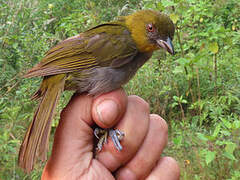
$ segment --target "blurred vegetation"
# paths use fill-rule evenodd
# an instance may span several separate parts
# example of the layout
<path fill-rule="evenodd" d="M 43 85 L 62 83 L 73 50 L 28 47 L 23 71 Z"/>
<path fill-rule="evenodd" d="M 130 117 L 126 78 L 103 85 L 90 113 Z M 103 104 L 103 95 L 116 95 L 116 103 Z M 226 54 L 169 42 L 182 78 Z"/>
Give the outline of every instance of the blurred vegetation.
<path fill-rule="evenodd" d="M 34 172 L 29 175 L 24 174 L 17 166 L 17 160 L 18 150 L 26 129 L 32 117 L 36 102 L 30 101 L 31 94 L 39 87 L 40 78 L 25 79 L 21 77 L 25 71 L 41 60 L 47 50 L 61 40 L 74 35 L 96 25 L 113 19 L 118 16 L 127 14 L 140 9 L 152 9 L 162 11 L 170 15 L 177 28 L 174 41 L 176 56 L 170 56 L 161 51 L 155 53 L 152 59 L 142 68 L 126 87 L 129 94 L 137 94 L 150 103 L 152 112 L 160 114 L 169 123 L 169 143 L 164 153 L 177 159 L 181 168 L 181 179 L 240 179 L 240 47 L 240 4 L 238 0 L 211 0 L 207 1 L 187 0 L 133 0 L 129 1 L 77 0 L 0 0 L 0 68 L 2 73 L 0 77 L 0 179 L 40 179 L 43 164 L 39 161 Z M 58 111 L 66 104 L 72 93 L 65 92 L 61 100 Z M 57 116 L 53 126 L 56 127 L 58 117 Z"/>

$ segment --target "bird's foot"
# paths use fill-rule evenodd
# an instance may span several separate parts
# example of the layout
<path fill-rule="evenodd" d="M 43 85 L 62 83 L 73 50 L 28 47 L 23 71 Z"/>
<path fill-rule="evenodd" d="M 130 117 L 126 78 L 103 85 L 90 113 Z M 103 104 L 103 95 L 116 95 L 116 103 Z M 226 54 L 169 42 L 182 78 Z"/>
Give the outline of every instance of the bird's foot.
<path fill-rule="evenodd" d="M 122 150 L 122 146 L 121 146 L 120 142 L 124 137 L 124 133 L 117 129 L 116 130 L 112 129 L 105 129 L 95 128 L 94 131 L 94 135 L 95 135 L 97 139 L 99 139 L 98 143 L 97 144 L 97 151 L 101 151 L 101 150 L 103 146 L 103 145 L 107 143 L 107 139 L 109 135 L 110 136 L 114 144 L 114 145 L 118 151 L 121 151 Z"/>

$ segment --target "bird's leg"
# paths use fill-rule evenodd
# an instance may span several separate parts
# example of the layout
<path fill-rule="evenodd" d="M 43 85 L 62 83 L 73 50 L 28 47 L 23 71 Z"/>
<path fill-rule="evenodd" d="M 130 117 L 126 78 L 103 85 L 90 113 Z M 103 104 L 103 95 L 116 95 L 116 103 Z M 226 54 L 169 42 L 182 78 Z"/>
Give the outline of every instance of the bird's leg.
<path fill-rule="evenodd" d="M 103 129 L 97 128 L 94 129 L 94 134 L 97 139 L 99 139 L 97 145 L 96 149 L 98 150 L 96 151 L 101 151 L 103 145 L 107 143 L 108 131 Z"/>
<path fill-rule="evenodd" d="M 97 151 L 101 151 L 101 150 L 103 146 L 103 145 L 107 143 L 107 139 L 109 135 L 110 136 L 114 144 L 114 145 L 118 151 L 121 151 L 122 150 L 122 146 L 121 146 L 120 142 L 123 138 L 124 137 L 124 133 L 117 129 L 116 130 L 112 129 L 105 129 L 95 128 L 94 131 L 94 135 L 95 135 L 97 139 L 99 139 L 98 143 L 97 144 Z"/>
<path fill-rule="evenodd" d="M 120 142 L 123 138 L 124 137 L 124 133 L 117 129 L 115 131 L 114 129 L 110 129 L 109 132 L 109 136 L 111 137 L 114 144 L 118 151 L 121 151 L 122 150 L 122 146 L 121 146 Z"/>

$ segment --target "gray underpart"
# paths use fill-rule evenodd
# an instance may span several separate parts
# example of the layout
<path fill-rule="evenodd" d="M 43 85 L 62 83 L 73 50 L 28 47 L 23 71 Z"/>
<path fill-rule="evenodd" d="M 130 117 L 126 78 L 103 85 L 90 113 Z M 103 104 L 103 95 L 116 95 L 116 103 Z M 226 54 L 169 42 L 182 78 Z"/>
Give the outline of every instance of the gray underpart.
<path fill-rule="evenodd" d="M 83 74 L 79 79 L 78 76 L 72 77 L 76 85 L 77 83 L 77 92 L 81 93 L 83 92 L 87 92 L 91 95 L 99 95 L 103 93 L 106 93 L 119 88 L 126 83 L 134 76 L 137 71 L 152 55 L 152 53 L 138 53 L 130 62 L 120 67 L 115 68 L 111 67 L 98 67 L 87 70 L 84 70 L 80 73 Z M 87 77 L 85 78 L 82 77 Z"/>

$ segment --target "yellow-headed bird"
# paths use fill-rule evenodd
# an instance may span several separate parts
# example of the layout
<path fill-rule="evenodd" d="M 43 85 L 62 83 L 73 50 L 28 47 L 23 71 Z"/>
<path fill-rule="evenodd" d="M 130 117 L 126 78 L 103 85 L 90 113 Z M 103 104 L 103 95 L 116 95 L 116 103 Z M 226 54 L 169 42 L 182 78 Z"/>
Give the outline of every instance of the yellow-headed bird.
<path fill-rule="evenodd" d="M 43 76 L 42 82 L 38 91 L 34 94 L 33 99 L 39 99 L 39 104 L 32 121 L 27 131 L 19 153 L 19 165 L 29 173 L 33 168 L 36 157 L 39 156 L 40 159 L 45 160 L 48 147 L 49 136 L 51 127 L 51 122 L 60 96 L 63 90 L 73 90 L 79 93 L 86 92 L 92 95 L 97 95 L 111 91 L 120 87 L 131 79 L 139 68 L 152 56 L 153 51 L 163 48 L 171 54 L 175 54 L 172 43 L 175 29 L 173 23 L 167 15 L 151 10 L 142 10 L 121 18 L 115 21 L 99 25 L 75 36 L 67 39 L 61 42 L 47 52 L 45 56 L 40 63 L 28 71 L 25 77 L 30 77 Z M 116 147 L 119 149 L 122 147 Z"/>

